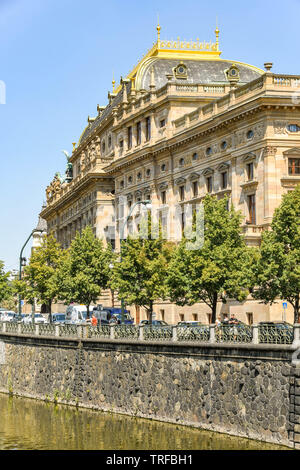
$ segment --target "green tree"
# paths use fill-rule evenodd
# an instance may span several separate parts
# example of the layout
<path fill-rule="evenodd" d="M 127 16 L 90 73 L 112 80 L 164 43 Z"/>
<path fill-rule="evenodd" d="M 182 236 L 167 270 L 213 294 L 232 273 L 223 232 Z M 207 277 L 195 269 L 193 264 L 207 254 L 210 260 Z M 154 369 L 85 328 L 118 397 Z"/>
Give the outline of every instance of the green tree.
<path fill-rule="evenodd" d="M 11 298 L 12 294 L 12 288 L 11 284 L 9 280 L 10 273 L 9 272 L 5 272 L 4 268 L 4 264 L 1 260 L 0 263 L 0 303 L 7 301 Z"/>
<path fill-rule="evenodd" d="M 273 304 L 278 298 L 288 301 L 294 308 L 294 323 L 299 322 L 300 268 L 300 185 L 298 185 L 295 190 L 284 195 L 280 206 L 275 210 L 271 226 L 272 231 L 267 231 L 262 234 L 262 240 L 259 260 L 255 268 L 256 285 L 258 286 L 253 293 L 254 298 L 260 299 L 266 304 L 268 303 Z"/>
<path fill-rule="evenodd" d="M 215 323 L 218 300 L 224 303 L 231 297 L 241 302 L 246 299 L 252 282 L 251 271 L 251 257 L 257 255 L 247 248 L 241 233 L 241 215 L 234 210 L 233 206 L 227 211 L 227 197 L 219 200 L 207 194 L 203 201 L 204 207 L 203 244 L 197 244 L 201 233 L 200 228 L 196 227 L 197 237 L 194 241 L 197 249 L 190 249 L 190 242 L 183 238 L 177 249 L 174 251 L 170 265 L 167 279 L 171 300 L 180 305 L 192 305 L 198 302 L 203 302 L 212 310 L 212 322 Z"/>
<path fill-rule="evenodd" d="M 166 277 L 168 270 L 168 264 L 172 247 L 164 241 L 161 232 L 151 235 L 151 223 L 144 220 L 141 224 L 139 237 L 135 236 L 128 237 L 127 241 L 122 241 L 122 256 L 120 262 L 115 263 L 110 283 L 112 289 L 117 290 L 119 298 L 124 300 L 126 304 L 140 306 L 146 309 L 150 324 L 152 323 L 153 307 L 154 303 L 159 299 L 165 299 L 168 292 L 166 282 Z"/>
<path fill-rule="evenodd" d="M 57 276 L 57 282 L 59 286 L 60 294 L 60 298 L 68 303 L 75 302 L 86 305 L 87 311 L 87 318 L 89 318 L 89 310 L 91 303 L 95 303 L 101 294 L 101 290 L 107 288 L 110 274 L 110 264 L 113 259 L 113 253 L 110 245 L 104 247 L 103 241 L 95 237 L 90 225 L 83 230 L 81 234 L 78 232 L 72 241 L 69 250 L 66 251 L 63 262 Z"/>
<path fill-rule="evenodd" d="M 28 265 L 24 267 L 23 277 L 21 281 L 16 281 L 16 285 L 19 292 L 24 299 L 28 300 L 29 303 L 33 303 L 35 298 L 39 303 L 45 303 L 48 307 L 51 322 L 51 314 L 52 304 L 58 297 L 59 293 L 59 289 L 57 281 L 57 271 L 62 261 L 63 251 L 53 235 L 51 234 L 43 238 L 41 246 L 34 249 L 31 255 Z"/>

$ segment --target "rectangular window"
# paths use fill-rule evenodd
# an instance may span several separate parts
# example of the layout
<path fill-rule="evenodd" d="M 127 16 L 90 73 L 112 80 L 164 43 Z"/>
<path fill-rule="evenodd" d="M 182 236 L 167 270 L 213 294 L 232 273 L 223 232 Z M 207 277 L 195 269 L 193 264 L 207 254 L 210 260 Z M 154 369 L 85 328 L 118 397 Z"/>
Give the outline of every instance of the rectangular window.
<path fill-rule="evenodd" d="M 141 143 L 141 122 L 138 122 L 136 126 L 138 127 L 136 127 L 137 137 L 137 145 L 140 145 Z"/>
<path fill-rule="evenodd" d="M 193 313 L 192 315 L 193 321 L 198 321 L 198 314 Z"/>
<path fill-rule="evenodd" d="M 184 186 L 180 186 L 179 189 L 180 201 L 184 201 L 185 197 L 185 188 Z"/>
<path fill-rule="evenodd" d="M 247 316 L 248 324 L 251 325 L 253 324 L 253 313 L 251 312 L 247 312 L 246 314 Z"/>
<path fill-rule="evenodd" d="M 124 146 L 124 144 L 123 140 L 120 140 L 119 143 L 120 154 L 122 154 Z"/>
<path fill-rule="evenodd" d="M 212 192 L 212 176 L 210 176 L 206 178 L 206 180 L 207 192 L 210 193 Z"/>
<path fill-rule="evenodd" d="M 289 175 L 300 175 L 300 158 L 292 158 L 294 159 L 289 158 L 288 163 L 288 169 Z"/>
<path fill-rule="evenodd" d="M 160 314 L 161 320 L 163 320 L 164 322 L 165 316 L 165 310 L 161 309 L 163 310 L 160 310 Z"/>
<path fill-rule="evenodd" d="M 132 127 L 130 127 L 132 126 L 128 127 L 128 149 L 131 149 L 132 145 Z"/>
<path fill-rule="evenodd" d="M 184 314 L 180 313 L 182 314 L 179 314 L 179 317 L 180 321 L 184 321 Z"/>
<path fill-rule="evenodd" d="M 148 117 L 146 119 L 146 141 L 149 141 L 151 137 L 151 119 L 152 118 Z"/>
<path fill-rule="evenodd" d="M 257 224 L 256 223 L 256 208 L 255 199 L 255 195 L 249 195 L 248 198 L 248 203 L 249 219 L 249 223 L 253 225 Z"/>
<path fill-rule="evenodd" d="M 253 180 L 254 176 L 254 167 L 253 163 L 248 163 L 247 166 L 247 174 L 248 180 Z"/>
<path fill-rule="evenodd" d="M 198 182 L 196 181 L 192 183 L 193 195 L 193 197 L 197 197 L 198 195 Z"/>
<path fill-rule="evenodd" d="M 166 191 L 162 191 L 161 194 L 161 202 L 162 204 L 166 204 Z"/>
<path fill-rule="evenodd" d="M 160 126 L 161 128 L 165 127 L 166 123 L 165 119 L 164 119 L 160 121 Z"/>
<path fill-rule="evenodd" d="M 226 189 L 227 188 L 228 180 L 228 172 L 223 172 L 221 175 L 221 179 L 222 189 Z"/>

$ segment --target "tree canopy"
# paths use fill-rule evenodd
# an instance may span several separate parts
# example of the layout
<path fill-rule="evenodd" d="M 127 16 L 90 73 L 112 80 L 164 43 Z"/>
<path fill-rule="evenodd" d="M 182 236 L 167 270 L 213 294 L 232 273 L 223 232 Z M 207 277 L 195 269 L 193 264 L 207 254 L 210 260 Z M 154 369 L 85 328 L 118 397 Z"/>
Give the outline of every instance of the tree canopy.
<path fill-rule="evenodd" d="M 0 303 L 4 302 L 2 301 L 7 301 L 11 298 L 12 294 L 12 286 L 9 280 L 10 273 L 9 272 L 5 272 L 4 267 L 4 263 L 0 259 Z"/>
<path fill-rule="evenodd" d="M 57 282 L 57 272 L 61 263 L 63 255 L 63 251 L 53 235 L 51 234 L 43 237 L 41 245 L 33 250 L 28 265 L 24 267 L 23 277 L 21 281 L 16 281 L 17 290 L 25 300 L 32 304 L 35 298 L 39 302 L 47 305 L 50 315 L 53 301 L 58 298 L 59 290 Z"/>
<path fill-rule="evenodd" d="M 184 238 L 174 252 L 169 268 L 167 281 L 171 300 L 179 305 L 192 305 L 198 302 L 204 302 L 211 310 L 213 324 L 216 319 L 217 301 L 222 300 L 225 304 L 229 297 L 241 301 L 246 300 L 251 284 L 251 262 L 252 250 L 246 247 L 244 240 L 241 234 L 241 215 L 233 209 L 233 205 L 228 211 L 227 206 L 227 197 L 219 200 L 207 194 L 203 201 L 204 207 L 204 231 L 203 243 L 197 249 L 190 249 L 190 242 Z M 196 232 L 199 237 L 198 228 L 196 226 Z"/>
<path fill-rule="evenodd" d="M 128 304 L 134 304 L 145 308 L 147 312 L 150 323 L 152 323 L 153 307 L 154 302 L 160 299 L 165 299 L 168 293 L 168 289 L 166 283 L 166 278 L 171 250 L 171 245 L 165 242 L 160 231 L 156 234 L 151 232 L 151 224 L 144 220 L 141 225 L 140 236 L 129 236 L 127 240 L 122 242 L 120 262 L 116 262 L 113 270 L 111 282 L 111 288 L 118 291 L 118 297 L 123 300 Z"/>
<path fill-rule="evenodd" d="M 294 322 L 299 321 L 300 272 L 300 184 L 296 189 L 284 195 L 280 206 L 275 210 L 271 226 L 272 231 L 267 231 L 262 234 L 262 240 L 259 260 L 255 268 L 255 274 L 257 287 L 252 295 L 256 298 L 260 299 L 265 303 L 274 303 L 278 297 L 289 302 L 293 306 L 294 312 Z"/>
<path fill-rule="evenodd" d="M 88 318 L 89 318 L 89 307 L 92 302 L 96 302 L 98 298 L 101 294 L 101 290 L 107 288 L 110 274 L 110 264 L 113 259 L 113 254 L 110 244 L 106 248 L 101 240 L 96 238 L 90 225 L 83 230 L 81 234 L 78 232 L 72 241 L 70 247 L 65 253 L 61 267 L 58 273 L 58 283 L 60 291 L 60 298 L 68 303 L 75 302 L 86 305 Z"/>

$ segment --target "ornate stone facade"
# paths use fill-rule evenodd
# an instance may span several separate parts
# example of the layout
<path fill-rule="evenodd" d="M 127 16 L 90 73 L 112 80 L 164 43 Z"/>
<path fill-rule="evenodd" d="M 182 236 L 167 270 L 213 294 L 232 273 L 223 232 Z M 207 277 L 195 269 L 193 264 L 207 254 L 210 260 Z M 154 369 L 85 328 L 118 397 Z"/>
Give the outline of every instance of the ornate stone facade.
<path fill-rule="evenodd" d="M 242 211 L 244 236 L 249 245 L 259 245 L 262 230 L 269 230 L 275 208 L 280 204 L 282 195 L 300 183 L 300 107 L 295 102 L 294 96 L 300 85 L 300 76 L 280 75 L 270 73 L 270 64 L 266 64 L 267 72 L 250 65 L 220 59 L 219 33 L 216 29 L 216 42 L 205 49 L 202 42 L 181 43 L 176 49 L 172 42 L 160 41 L 160 27 L 156 44 L 109 96 L 109 104 L 105 107 L 98 106 L 98 116 L 88 119 L 88 124 L 70 158 L 73 168 L 73 180 L 69 183 L 58 184 L 57 177 L 47 190 L 47 205 L 41 216 L 47 220 L 48 230 L 53 231 L 63 246 L 67 247 L 75 234 L 88 224 L 93 226 L 96 236 L 112 241 L 118 250 L 121 225 L 134 202 L 150 198 L 154 215 L 167 225 L 169 238 L 176 240 L 184 219 L 185 206 L 198 204 L 208 191 L 220 198 L 227 194 L 236 209 Z M 262 305 L 250 299 L 242 305 L 234 302 L 218 307 L 221 313 L 234 313 L 245 322 L 282 318 L 281 303 L 272 307 Z M 205 305 L 181 308 L 163 302 L 155 308 L 157 317 L 174 323 L 181 319 L 210 321 Z M 137 229 L 141 210 L 137 206 L 127 226 L 129 232 Z"/>

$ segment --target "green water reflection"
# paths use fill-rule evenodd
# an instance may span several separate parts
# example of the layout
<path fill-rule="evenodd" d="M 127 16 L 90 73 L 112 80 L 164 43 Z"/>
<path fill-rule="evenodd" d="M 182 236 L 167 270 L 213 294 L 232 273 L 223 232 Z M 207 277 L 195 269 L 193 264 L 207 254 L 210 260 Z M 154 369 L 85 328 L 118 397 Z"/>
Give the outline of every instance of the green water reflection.
<path fill-rule="evenodd" d="M 0 449 L 39 450 L 156 450 L 220 450 L 228 449 L 232 450 L 277 449 L 282 447 L 186 427 L 119 415 L 106 413 L 47 403 L 0 394 Z"/>

